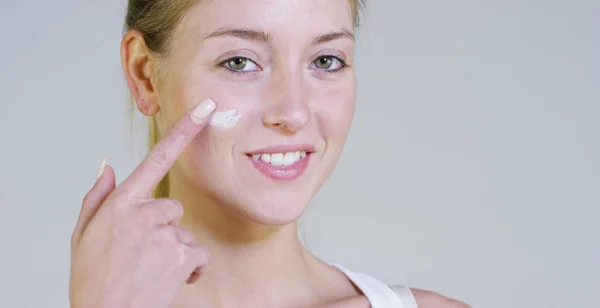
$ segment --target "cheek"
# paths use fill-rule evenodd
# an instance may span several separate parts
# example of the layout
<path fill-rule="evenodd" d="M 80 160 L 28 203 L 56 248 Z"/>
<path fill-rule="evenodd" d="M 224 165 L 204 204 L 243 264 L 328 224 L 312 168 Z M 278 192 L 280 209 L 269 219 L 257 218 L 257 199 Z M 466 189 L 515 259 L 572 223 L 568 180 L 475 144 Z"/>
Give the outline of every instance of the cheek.
<path fill-rule="evenodd" d="M 214 82 L 207 91 L 208 95 L 216 102 L 217 108 L 210 122 L 211 130 L 219 131 L 220 133 L 239 137 L 246 132 L 248 127 L 261 120 L 263 108 L 263 100 L 260 86 L 255 84 L 248 83 Z"/>
<path fill-rule="evenodd" d="M 349 91 L 349 87 L 344 89 L 334 89 L 323 92 L 315 99 L 316 105 L 314 108 L 315 112 L 315 116 L 321 131 L 324 135 L 325 138 L 334 139 L 329 141 L 337 142 L 338 137 L 342 143 L 348 132 L 353 119 L 356 99 L 354 91 Z"/>
<path fill-rule="evenodd" d="M 210 97 L 215 101 L 217 108 L 211 120 L 211 124 L 202 131 L 188 149 L 187 158 L 188 170 L 194 170 L 195 175 L 191 177 L 199 180 L 198 184 L 202 186 L 219 187 L 231 187 L 231 176 L 234 169 L 222 166 L 234 166 L 236 158 L 240 151 L 247 150 L 248 131 L 254 131 L 255 123 L 260 123 L 263 111 L 261 94 L 261 87 L 254 84 L 225 82 L 216 78 L 207 78 L 200 84 L 188 87 L 189 91 L 185 95 L 188 104 Z M 231 113 L 239 117 L 234 125 L 226 127 L 216 124 L 216 118 L 223 119 Z"/>
<path fill-rule="evenodd" d="M 263 101 L 262 96 L 265 85 L 258 82 L 234 82 L 225 80 L 219 75 L 209 71 L 203 70 L 194 71 L 190 70 L 186 77 L 181 80 L 180 98 L 188 110 L 207 97 L 214 100 L 217 107 L 209 125 L 200 133 L 192 148 L 196 156 L 207 157 L 206 161 L 217 161 L 231 165 L 226 161 L 231 159 L 231 152 L 235 153 L 244 147 L 248 134 L 257 123 L 262 123 Z M 203 166 L 210 169 L 210 166 Z"/>
<path fill-rule="evenodd" d="M 193 107 L 205 98 L 209 97 L 215 101 L 217 108 L 213 117 L 212 128 L 228 132 L 233 130 L 240 126 L 244 126 L 248 119 L 260 115 L 262 108 L 262 101 L 261 97 L 263 88 L 260 84 L 244 82 L 235 82 L 224 80 L 214 73 L 203 70 L 190 68 L 186 73 L 181 83 L 180 95 L 181 99 L 187 110 Z"/>

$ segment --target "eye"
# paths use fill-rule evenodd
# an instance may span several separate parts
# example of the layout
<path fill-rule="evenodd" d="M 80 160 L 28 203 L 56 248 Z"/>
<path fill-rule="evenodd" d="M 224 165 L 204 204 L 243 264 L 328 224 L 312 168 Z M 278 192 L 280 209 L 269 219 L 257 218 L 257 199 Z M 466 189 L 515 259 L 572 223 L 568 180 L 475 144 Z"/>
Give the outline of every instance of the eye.
<path fill-rule="evenodd" d="M 244 57 L 234 57 L 223 61 L 221 65 L 228 69 L 232 71 L 239 72 L 259 71 L 260 69 L 256 63 L 249 59 Z"/>
<path fill-rule="evenodd" d="M 343 61 L 338 58 L 334 56 L 319 56 L 313 63 L 317 69 L 336 71 L 342 69 L 345 65 Z"/>

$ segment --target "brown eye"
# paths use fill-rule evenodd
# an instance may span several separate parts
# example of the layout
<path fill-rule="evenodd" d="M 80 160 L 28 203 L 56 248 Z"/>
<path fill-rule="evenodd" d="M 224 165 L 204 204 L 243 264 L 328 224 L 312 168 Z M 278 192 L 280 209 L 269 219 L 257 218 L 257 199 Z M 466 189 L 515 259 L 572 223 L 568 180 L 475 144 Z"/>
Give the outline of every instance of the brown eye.
<path fill-rule="evenodd" d="M 330 69 L 333 63 L 333 58 L 330 56 L 321 56 L 323 57 L 319 57 L 314 63 L 317 68 L 322 69 Z"/>

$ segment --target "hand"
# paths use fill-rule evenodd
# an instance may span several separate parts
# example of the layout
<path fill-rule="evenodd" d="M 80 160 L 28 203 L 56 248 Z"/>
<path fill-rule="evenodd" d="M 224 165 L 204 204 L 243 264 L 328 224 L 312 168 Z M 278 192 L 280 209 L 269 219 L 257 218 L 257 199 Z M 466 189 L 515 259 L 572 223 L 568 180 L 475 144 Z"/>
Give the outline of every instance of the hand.
<path fill-rule="evenodd" d="M 187 146 L 206 125 L 215 107 L 214 101 L 207 99 L 194 109 L 186 113 L 164 138 L 152 149 L 146 158 L 123 183 L 116 188 L 114 170 L 107 165 L 94 186 L 85 197 L 79 218 L 72 236 L 71 247 L 72 252 L 71 261 L 70 293 L 71 307 L 76 308 L 99 307 L 115 308 L 126 307 L 157 307 L 164 308 L 170 305 L 183 282 L 193 283 L 199 278 L 201 267 L 207 263 L 209 255 L 205 248 L 195 244 L 195 238 L 190 232 L 178 226 L 183 213 L 182 205 L 174 199 L 151 199 L 152 192 Z"/>

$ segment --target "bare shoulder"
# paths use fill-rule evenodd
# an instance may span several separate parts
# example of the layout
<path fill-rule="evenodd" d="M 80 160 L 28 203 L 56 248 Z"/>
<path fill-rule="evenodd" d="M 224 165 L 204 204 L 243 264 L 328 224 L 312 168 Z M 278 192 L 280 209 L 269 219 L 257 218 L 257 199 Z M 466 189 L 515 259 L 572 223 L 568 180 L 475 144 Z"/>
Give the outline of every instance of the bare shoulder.
<path fill-rule="evenodd" d="M 435 292 L 424 290 L 411 288 L 410 290 L 414 296 L 418 306 L 418 308 L 471 308 L 466 304 L 454 299 L 452 299 Z"/>
<path fill-rule="evenodd" d="M 431 291 L 416 289 L 411 289 L 416 301 L 419 308 L 471 308 L 464 303 L 454 299 L 449 298 L 440 294 Z"/>

